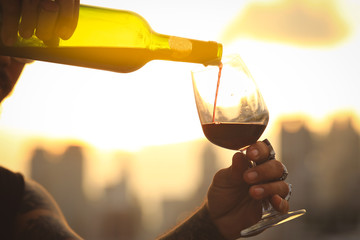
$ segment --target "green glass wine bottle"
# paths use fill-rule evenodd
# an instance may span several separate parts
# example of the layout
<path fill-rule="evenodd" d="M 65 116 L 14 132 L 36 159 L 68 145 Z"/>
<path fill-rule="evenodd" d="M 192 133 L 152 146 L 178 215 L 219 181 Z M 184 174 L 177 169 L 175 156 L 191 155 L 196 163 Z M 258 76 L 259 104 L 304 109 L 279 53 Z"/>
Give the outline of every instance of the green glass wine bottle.
<path fill-rule="evenodd" d="M 118 10 L 81 5 L 79 12 L 79 18 L 77 27 L 73 35 L 67 40 L 60 39 L 55 45 L 47 45 L 34 35 L 26 40 L 19 35 L 15 46 L 7 47 L 1 44 L 0 49 L 0 55 L 4 55 L 78 66 L 125 73 L 134 71 L 142 67 L 148 62 L 152 60 L 164 60 L 195 63 L 207 65 L 219 65 L 222 57 L 222 45 L 216 42 L 210 41 L 203 41 L 159 34 L 153 31 L 145 19 L 132 11 Z"/>

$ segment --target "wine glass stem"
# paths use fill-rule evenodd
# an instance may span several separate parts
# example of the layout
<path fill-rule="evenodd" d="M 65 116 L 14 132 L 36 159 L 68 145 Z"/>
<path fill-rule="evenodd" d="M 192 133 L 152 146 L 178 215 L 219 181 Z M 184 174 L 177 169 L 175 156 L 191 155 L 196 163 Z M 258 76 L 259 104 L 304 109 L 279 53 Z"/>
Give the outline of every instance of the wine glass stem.
<path fill-rule="evenodd" d="M 264 200 L 262 203 L 262 210 L 263 218 L 266 217 L 267 217 L 278 214 L 279 212 L 275 210 L 269 201 L 270 200 Z"/>

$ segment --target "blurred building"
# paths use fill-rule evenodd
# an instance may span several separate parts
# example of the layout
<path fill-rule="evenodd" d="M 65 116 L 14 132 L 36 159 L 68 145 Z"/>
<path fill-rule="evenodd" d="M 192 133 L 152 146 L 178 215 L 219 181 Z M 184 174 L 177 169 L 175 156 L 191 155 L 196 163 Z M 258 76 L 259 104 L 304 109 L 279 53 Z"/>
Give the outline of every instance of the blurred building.
<path fill-rule="evenodd" d="M 291 209 L 307 208 L 306 216 L 293 222 L 288 229 L 287 224 L 282 229 L 284 236 L 293 236 L 293 239 L 301 239 L 305 238 L 312 239 L 360 239 L 360 193 L 357 186 L 360 182 L 360 139 L 359 134 L 354 128 L 352 124 L 352 119 L 350 117 L 345 121 L 335 120 L 329 132 L 325 134 L 310 132 L 306 127 L 305 122 L 283 122 L 281 133 L 281 156 L 282 160 L 287 166 L 290 173 L 287 181 L 293 184 L 294 189 L 291 201 Z M 296 236 L 292 233 L 299 232 Z"/>
<path fill-rule="evenodd" d="M 101 209 L 101 231 L 98 239 L 116 240 L 123 239 L 127 239 L 131 240 L 136 239 L 142 230 L 141 221 L 141 208 L 138 199 L 129 186 L 127 169 L 124 169 L 121 180 L 116 184 L 109 186 L 105 189 L 105 195 L 102 200 Z"/>
<path fill-rule="evenodd" d="M 89 207 L 83 191 L 83 167 L 84 161 L 81 148 L 76 146 L 70 146 L 62 155 L 58 156 L 52 155 L 44 150 L 42 149 L 36 149 L 31 161 L 31 177 L 36 181 L 43 185 L 52 195 L 56 200 L 63 212 L 70 226 L 75 229 L 82 236 L 86 236 L 87 232 L 86 226 L 87 216 L 89 212 Z"/>
<path fill-rule="evenodd" d="M 214 175 L 219 169 L 217 165 L 217 157 L 213 147 L 210 143 L 207 143 L 203 149 L 202 157 L 201 162 L 201 167 L 202 171 L 200 174 L 201 180 L 195 191 L 188 197 L 183 199 L 172 199 L 168 198 L 163 200 L 162 205 L 163 211 L 162 224 L 161 228 L 159 232 L 165 232 L 175 226 L 186 218 L 200 206 L 203 202 Z"/>
<path fill-rule="evenodd" d="M 131 192 L 128 186 L 128 174 L 124 174 L 120 182 L 111 186 L 107 187 L 104 197 L 96 202 L 89 201 L 85 196 L 83 189 L 84 156 L 80 147 L 76 146 L 71 146 L 60 156 L 50 154 L 46 150 L 39 148 L 35 150 L 31 162 L 31 177 L 36 181 L 43 185 L 54 197 L 62 210 L 70 226 L 82 237 L 89 240 L 96 240 L 100 239 L 105 240 L 122 239 L 135 240 L 141 228 L 141 211 L 135 195 Z"/>
<path fill-rule="evenodd" d="M 313 175 L 315 204 L 322 207 L 312 209 L 312 214 L 308 215 L 311 221 L 318 226 L 318 231 L 330 234 L 335 234 L 351 232 L 358 230 L 360 222 L 360 193 L 357 186 L 360 182 L 360 139 L 359 135 L 351 124 L 350 118 L 345 121 L 334 121 L 331 129 L 328 135 L 322 137 L 318 143 L 317 152 L 317 158 L 312 159 L 314 162 L 315 171 Z"/>

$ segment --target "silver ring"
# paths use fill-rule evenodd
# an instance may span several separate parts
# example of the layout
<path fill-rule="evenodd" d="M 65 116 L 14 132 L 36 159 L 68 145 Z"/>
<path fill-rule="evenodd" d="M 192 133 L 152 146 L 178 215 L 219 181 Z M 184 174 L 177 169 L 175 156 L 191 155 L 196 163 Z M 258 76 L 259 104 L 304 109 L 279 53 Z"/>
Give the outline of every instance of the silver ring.
<path fill-rule="evenodd" d="M 284 181 L 287 177 L 288 175 L 288 171 L 286 167 L 283 163 L 281 163 L 283 167 L 283 173 L 281 177 L 279 179 L 280 181 Z"/>
<path fill-rule="evenodd" d="M 269 140 L 267 139 L 263 140 L 263 142 L 269 147 L 270 151 L 269 155 L 268 160 L 272 160 L 275 159 L 275 152 Z M 280 181 L 284 181 L 287 177 L 288 175 L 288 171 L 286 167 L 283 163 L 281 163 L 283 167 L 283 173 L 281 177 L 279 179 Z"/>
<path fill-rule="evenodd" d="M 287 201 L 289 201 L 292 193 L 292 186 L 293 185 L 289 184 L 288 183 L 289 191 L 287 195 L 284 199 Z"/>
<path fill-rule="evenodd" d="M 267 139 L 266 139 L 261 142 L 263 142 L 268 146 L 270 151 L 269 154 L 268 159 L 266 160 L 271 160 L 275 159 L 275 151 L 272 146 L 269 140 Z"/>

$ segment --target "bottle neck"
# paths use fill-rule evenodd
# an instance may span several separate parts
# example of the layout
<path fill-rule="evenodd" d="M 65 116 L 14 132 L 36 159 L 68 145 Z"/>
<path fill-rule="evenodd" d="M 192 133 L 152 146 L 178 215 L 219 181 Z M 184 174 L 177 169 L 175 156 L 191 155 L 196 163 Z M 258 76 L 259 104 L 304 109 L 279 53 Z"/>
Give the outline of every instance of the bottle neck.
<path fill-rule="evenodd" d="M 205 65 L 220 65 L 222 56 L 223 48 L 221 44 L 213 41 L 203 41 L 179 37 L 153 33 L 151 39 L 150 46 L 150 50 L 156 52 L 153 59 L 176 61 L 194 63 L 199 63 Z"/>

